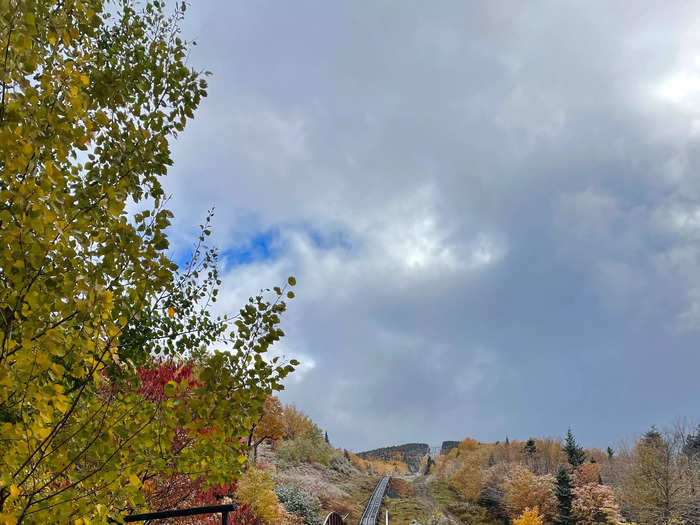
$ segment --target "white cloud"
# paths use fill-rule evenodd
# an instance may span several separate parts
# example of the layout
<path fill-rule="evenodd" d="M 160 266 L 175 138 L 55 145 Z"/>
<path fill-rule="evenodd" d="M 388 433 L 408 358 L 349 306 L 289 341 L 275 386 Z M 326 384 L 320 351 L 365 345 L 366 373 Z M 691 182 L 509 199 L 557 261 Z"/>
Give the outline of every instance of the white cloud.
<path fill-rule="evenodd" d="M 700 70 L 695 33 L 698 7 L 688 3 L 648 2 L 636 10 L 624 4 L 520 5 L 498 2 L 427 4 L 406 9 L 390 4 L 336 4 L 200 3 L 189 10 L 198 42 L 193 59 L 214 70 L 209 94 L 194 122 L 175 144 L 175 168 L 166 186 L 174 195 L 174 239 L 184 239 L 207 207 L 216 204 L 215 241 L 223 249 L 245 244 L 261 232 L 278 231 L 271 258 L 227 268 L 220 307 L 234 310 L 251 294 L 296 275 L 300 284 L 283 326 L 288 335 L 280 349 L 306 363 L 284 393 L 350 446 L 381 445 L 383 440 L 459 438 L 476 427 L 475 437 L 502 439 L 538 422 L 541 434 L 558 434 L 571 423 L 566 409 L 583 390 L 589 393 L 577 424 L 591 429 L 589 439 L 603 439 L 627 424 L 641 429 L 655 413 L 669 413 L 662 398 L 646 399 L 645 412 L 638 410 L 643 393 L 636 385 L 614 392 L 634 360 L 639 386 L 655 378 L 655 344 L 679 348 L 667 362 L 676 377 L 664 386 L 669 399 L 693 382 L 689 335 L 669 328 L 696 325 L 700 301 L 697 236 L 700 225 L 700 151 L 697 140 L 700 118 Z M 447 404 L 458 408 L 441 418 L 434 415 Z M 608 409 L 612 427 L 597 420 Z"/>

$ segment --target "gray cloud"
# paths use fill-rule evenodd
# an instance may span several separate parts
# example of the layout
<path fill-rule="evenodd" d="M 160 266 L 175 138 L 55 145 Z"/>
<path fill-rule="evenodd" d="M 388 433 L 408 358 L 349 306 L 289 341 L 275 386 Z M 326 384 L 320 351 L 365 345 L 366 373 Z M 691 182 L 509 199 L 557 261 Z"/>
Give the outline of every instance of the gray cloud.
<path fill-rule="evenodd" d="M 654 423 L 663 424 L 680 415 L 697 416 L 700 312 L 700 183 L 697 139 L 700 131 L 700 65 L 697 27 L 698 9 L 690 4 L 654 2 L 604 4 L 547 2 L 515 8 L 509 1 L 474 4 L 279 2 L 205 2 L 191 6 L 185 34 L 198 40 L 192 63 L 213 70 L 209 95 L 189 129 L 174 144 L 176 165 L 167 181 L 177 219 L 172 234 L 179 248 L 207 207 L 216 204 L 216 241 L 223 250 L 249 242 L 262 232 L 276 231 L 272 256 L 239 264 L 229 260 L 222 307 L 233 308 L 257 289 L 296 274 L 300 284 L 285 327 L 288 335 L 281 350 L 305 363 L 282 397 L 309 412 L 340 446 L 359 449 L 412 440 L 435 442 L 470 435 L 481 440 L 562 434 L 570 424 L 585 444 L 604 446 Z"/>

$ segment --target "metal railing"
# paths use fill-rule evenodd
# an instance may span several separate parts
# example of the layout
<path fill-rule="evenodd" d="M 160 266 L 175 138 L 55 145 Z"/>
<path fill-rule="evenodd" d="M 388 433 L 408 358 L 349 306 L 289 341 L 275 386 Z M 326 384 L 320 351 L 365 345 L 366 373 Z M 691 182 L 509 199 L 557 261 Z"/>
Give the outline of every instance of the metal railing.
<path fill-rule="evenodd" d="M 389 482 L 390 476 L 383 476 L 377 485 L 368 504 L 363 513 L 359 525 L 376 525 L 380 508 Z"/>
<path fill-rule="evenodd" d="M 221 525 L 228 525 L 228 521 L 229 513 L 234 512 L 238 507 L 234 504 L 219 505 L 196 507 L 184 509 L 170 510 L 138 514 L 134 514 L 123 517 L 123 523 L 128 523 L 171 518 L 207 514 L 216 514 L 221 513 L 222 517 Z M 115 520 L 111 520 L 112 523 L 121 523 Z"/>

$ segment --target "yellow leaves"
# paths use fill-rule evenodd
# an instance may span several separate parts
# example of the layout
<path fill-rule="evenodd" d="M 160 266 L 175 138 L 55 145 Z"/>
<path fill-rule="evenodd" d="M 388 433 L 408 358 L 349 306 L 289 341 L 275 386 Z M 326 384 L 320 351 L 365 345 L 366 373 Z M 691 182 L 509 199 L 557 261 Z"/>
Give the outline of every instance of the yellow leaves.
<path fill-rule="evenodd" d="M 49 33 L 48 40 L 50 44 L 51 45 L 55 45 L 57 41 L 55 33 Z"/>
<path fill-rule="evenodd" d="M 178 386 L 176 382 L 172 380 L 171 380 L 164 386 L 163 390 L 166 396 L 172 396 L 176 393 L 177 387 Z"/>
<path fill-rule="evenodd" d="M 269 472 L 252 468 L 241 476 L 238 485 L 236 496 L 240 504 L 247 504 L 254 516 L 260 518 L 263 523 L 272 525 L 280 522 L 280 517 L 283 511 L 273 490 L 274 483 Z"/>
<path fill-rule="evenodd" d="M 142 484 L 141 481 L 137 475 L 133 473 L 129 475 L 129 483 L 136 488 L 141 487 Z"/>
<path fill-rule="evenodd" d="M 70 406 L 70 402 L 66 396 L 57 396 L 52 399 L 53 406 L 60 412 L 65 412 Z"/>
<path fill-rule="evenodd" d="M 5 525 L 16 525 L 17 523 L 17 517 L 13 515 L 5 513 L 0 513 L 0 524 Z"/>
<path fill-rule="evenodd" d="M 246 459 L 247 458 L 243 455 L 239 455 L 237 459 L 238 463 L 241 464 L 245 463 Z"/>
<path fill-rule="evenodd" d="M 171 318 L 175 317 L 174 316 L 175 312 L 174 308 L 170 307 L 167 309 L 168 315 Z"/>
<path fill-rule="evenodd" d="M 514 525 L 542 525 L 543 519 L 538 510 L 537 507 L 525 509 L 521 515 L 516 519 L 513 522 Z"/>
<path fill-rule="evenodd" d="M 87 86 L 89 83 L 89 77 L 83 74 L 84 75 L 80 75 L 80 79 L 83 85 Z"/>
<path fill-rule="evenodd" d="M 37 365 L 39 365 L 42 369 L 46 369 L 50 367 L 51 363 L 50 359 L 48 357 L 43 351 L 39 350 L 35 358 Z"/>
<path fill-rule="evenodd" d="M 107 207 L 108 211 L 114 216 L 119 216 L 122 212 L 124 207 L 124 203 L 116 199 L 113 199 L 108 202 Z"/>
<path fill-rule="evenodd" d="M 21 491 L 16 485 L 13 484 L 9 487 L 10 495 L 8 499 L 9 501 L 13 501 L 15 499 L 20 495 Z"/>
<path fill-rule="evenodd" d="M 107 333 L 108 337 L 112 338 L 115 337 L 121 333 L 121 330 L 117 325 L 113 324 L 109 324 L 106 329 L 107 329 Z"/>

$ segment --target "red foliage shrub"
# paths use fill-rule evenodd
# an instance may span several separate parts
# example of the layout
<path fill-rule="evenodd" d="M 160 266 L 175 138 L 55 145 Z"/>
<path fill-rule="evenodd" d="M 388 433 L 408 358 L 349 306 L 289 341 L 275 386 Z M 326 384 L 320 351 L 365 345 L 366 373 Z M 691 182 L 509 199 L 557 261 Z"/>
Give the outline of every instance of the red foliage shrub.
<path fill-rule="evenodd" d="M 201 386 L 202 384 L 192 378 L 193 367 L 191 363 L 177 364 L 170 360 L 166 361 L 160 360 L 155 362 L 156 367 L 142 367 L 137 370 L 141 383 L 136 392 L 142 394 L 147 399 L 153 401 L 161 400 L 166 398 L 165 387 L 171 380 L 177 383 L 187 380 L 191 386 Z"/>

